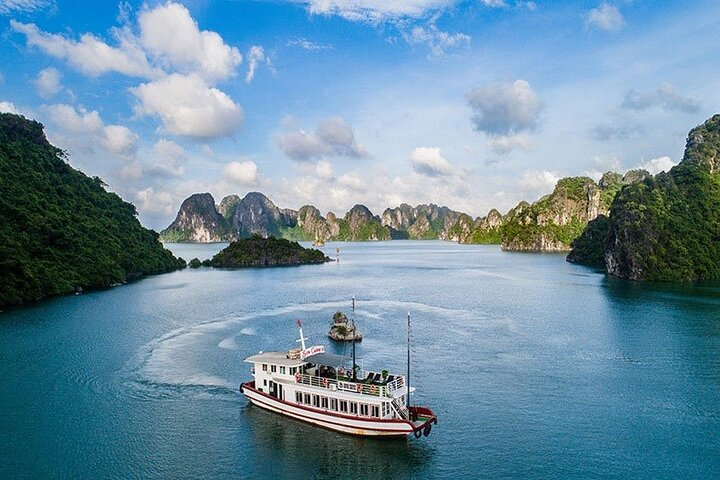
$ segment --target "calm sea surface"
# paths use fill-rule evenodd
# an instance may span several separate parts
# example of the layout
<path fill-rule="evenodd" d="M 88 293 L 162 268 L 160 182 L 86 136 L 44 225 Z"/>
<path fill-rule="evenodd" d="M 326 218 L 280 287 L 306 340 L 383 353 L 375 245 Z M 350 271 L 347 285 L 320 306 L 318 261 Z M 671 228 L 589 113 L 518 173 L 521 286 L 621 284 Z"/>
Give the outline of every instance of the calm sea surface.
<path fill-rule="evenodd" d="M 70 477 L 75 478 L 460 478 L 720 478 L 720 286 L 639 285 L 608 279 L 592 270 L 566 263 L 562 255 L 503 253 L 495 246 L 460 246 L 449 242 L 396 242 L 326 245 L 328 255 L 341 247 L 341 262 L 318 266 L 228 271 L 193 269 L 150 278 L 106 291 L 56 299 L 0 315 L 0 478 Z M 413 382 L 418 390 L 414 402 L 432 407 L 440 419 L 429 438 L 394 441 L 363 439 L 323 430 L 252 407 L 237 390 L 250 373 L 242 358 L 256 352 L 292 347 L 297 337 L 294 320 L 300 317 L 313 343 L 323 343 L 335 310 L 348 311 L 352 294 L 358 298 L 357 322 L 366 339 L 357 348 L 366 368 L 405 371 L 405 316 L 409 310 L 413 319 Z M 209 257 L 225 245 L 169 245 L 185 259 Z"/>

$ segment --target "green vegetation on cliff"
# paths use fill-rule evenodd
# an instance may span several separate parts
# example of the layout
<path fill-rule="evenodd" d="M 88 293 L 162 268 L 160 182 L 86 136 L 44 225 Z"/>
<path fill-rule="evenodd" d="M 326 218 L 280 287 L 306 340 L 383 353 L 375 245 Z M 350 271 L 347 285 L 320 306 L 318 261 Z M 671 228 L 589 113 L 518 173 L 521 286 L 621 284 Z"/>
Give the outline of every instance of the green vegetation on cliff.
<path fill-rule="evenodd" d="M 602 229 L 594 227 L 599 235 L 582 235 L 593 240 L 579 243 L 569 260 L 585 264 L 597 263 L 598 251 L 602 249 L 605 267 L 611 275 L 636 280 L 663 281 L 689 281 L 720 278 L 720 115 L 716 115 L 702 125 L 692 130 L 689 135 L 683 161 L 669 171 L 622 188 L 613 202 L 606 233 L 602 236 Z"/>
<path fill-rule="evenodd" d="M 264 238 L 259 235 L 254 235 L 248 238 L 239 239 L 214 256 L 210 262 L 210 266 L 222 268 L 263 267 L 298 265 L 305 264 L 316 264 L 323 263 L 330 260 L 322 252 L 316 249 L 307 249 L 292 241 L 270 237 Z"/>
<path fill-rule="evenodd" d="M 607 238 L 610 223 L 608 217 L 604 215 L 600 215 L 595 219 L 589 222 L 582 234 L 571 243 L 572 249 L 568 255 L 567 260 L 573 263 L 580 263 L 599 268 L 604 268 L 605 264 L 604 253 L 604 244 Z"/>
<path fill-rule="evenodd" d="M 156 233 L 142 227 L 136 217 L 135 207 L 114 194 L 107 192 L 100 178 L 91 178 L 69 166 L 64 160 L 65 153 L 47 142 L 41 124 L 17 115 L 2 113 L 0 117 L 0 308 L 32 302 L 49 296 L 71 293 L 80 287 L 84 290 L 102 288 L 150 274 L 161 273 L 183 267 L 185 262 L 176 258 L 158 242 Z"/>

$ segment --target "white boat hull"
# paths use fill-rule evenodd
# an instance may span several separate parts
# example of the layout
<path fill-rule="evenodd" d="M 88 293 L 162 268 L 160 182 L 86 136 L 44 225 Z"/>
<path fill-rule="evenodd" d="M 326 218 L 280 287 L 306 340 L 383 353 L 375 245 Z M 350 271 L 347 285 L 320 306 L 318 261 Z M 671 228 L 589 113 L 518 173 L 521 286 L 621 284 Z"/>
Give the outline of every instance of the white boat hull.
<path fill-rule="evenodd" d="M 292 403 L 278 399 L 254 388 L 253 381 L 240 385 L 241 392 L 255 405 L 261 408 L 278 413 L 312 424 L 340 432 L 361 436 L 394 437 L 402 437 L 412 433 L 423 426 L 417 426 L 406 420 L 396 419 L 380 419 L 356 417 L 344 415 Z"/>

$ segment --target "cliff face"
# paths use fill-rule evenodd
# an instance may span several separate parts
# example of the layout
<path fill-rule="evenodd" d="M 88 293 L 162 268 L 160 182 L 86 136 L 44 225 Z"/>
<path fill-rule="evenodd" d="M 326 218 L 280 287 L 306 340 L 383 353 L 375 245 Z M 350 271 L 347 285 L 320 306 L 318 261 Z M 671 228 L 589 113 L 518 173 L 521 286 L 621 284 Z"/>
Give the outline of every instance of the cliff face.
<path fill-rule="evenodd" d="M 47 141 L 41 124 L 10 113 L 0 113 L 0 308 L 28 303 L 50 296 L 107 287 L 146 275 L 170 271 L 184 266 L 184 261 L 176 258 L 158 242 L 157 233 L 143 228 L 137 219 L 135 207 L 114 194 L 106 191 L 100 177 L 91 178 L 67 165 L 64 153 Z"/>
<path fill-rule="evenodd" d="M 202 243 L 227 241 L 235 237 L 227 219 L 217 211 L 212 195 L 208 193 L 193 194 L 183 202 L 175 220 L 160 234 L 164 241 L 193 242 L 198 242 Z"/>
<path fill-rule="evenodd" d="M 689 133 L 683 160 L 668 172 L 659 174 L 624 188 L 620 191 L 612 205 L 607 226 L 604 230 L 597 228 L 594 236 L 584 235 L 586 242 L 579 243 L 568 260 L 590 265 L 601 251 L 603 255 L 604 265 L 610 275 L 635 280 L 666 281 L 689 281 L 720 278 L 720 161 L 718 157 L 720 150 L 720 115 L 716 115 Z"/>
<path fill-rule="evenodd" d="M 544 197 L 531 205 L 524 203 L 509 212 L 504 222 L 502 236 L 502 248 L 506 250 L 533 251 L 562 251 L 570 249 L 570 243 L 579 236 L 587 223 L 605 210 L 601 202 L 601 188 L 589 177 L 573 177 L 561 179 L 551 194 Z"/>
<path fill-rule="evenodd" d="M 233 231 L 238 237 L 245 237 L 256 234 L 266 237 L 270 236 L 281 237 L 284 229 L 294 227 L 297 223 L 297 212 L 279 209 L 271 200 L 261 193 L 257 192 L 250 192 L 236 204 L 231 220 Z"/>
<path fill-rule="evenodd" d="M 232 194 L 234 195 L 229 195 L 223 198 L 217 208 L 218 213 L 223 216 L 226 220 L 230 221 L 234 213 L 235 208 L 240 201 L 240 196 Z"/>
<path fill-rule="evenodd" d="M 447 239 L 449 230 L 457 221 L 461 214 L 446 207 L 440 207 L 434 204 L 423 204 L 412 207 L 407 204 L 402 204 L 398 207 L 385 210 L 381 218 L 382 225 L 388 227 L 393 238 L 428 239 Z"/>
<path fill-rule="evenodd" d="M 390 230 L 386 227 L 382 225 L 379 217 L 373 215 L 371 211 L 363 205 L 357 204 L 351 210 L 347 212 L 343 220 L 338 221 L 338 229 L 337 240 L 362 241 L 391 240 Z"/>

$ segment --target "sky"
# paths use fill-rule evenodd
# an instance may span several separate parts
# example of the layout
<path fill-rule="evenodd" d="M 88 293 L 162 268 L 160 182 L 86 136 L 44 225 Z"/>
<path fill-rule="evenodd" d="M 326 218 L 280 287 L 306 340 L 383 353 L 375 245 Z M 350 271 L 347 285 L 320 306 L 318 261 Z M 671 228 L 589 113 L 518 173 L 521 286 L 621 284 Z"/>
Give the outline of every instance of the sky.
<path fill-rule="evenodd" d="M 376 212 L 402 204 L 436 203 L 480 217 L 495 207 L 503 213 L 522 200 L 532 201 L 549 192 L 560 177 L 586 175 L 598 179 L 603 172 L 644 168 L 655 174 L 681 161 L 687 131 L 720 110 L 720 2 L 687 0 L 542 1 L 496 0 L 284 0 L 156 2 L 67 2 L 60 0 L 0 0 L 0 111 L 16 112 L 44 123 L 50 142 L 68 152 L 70 164 L 91 176 L 100 176 L 110 189 L 137 207 L 142 224 L 160 230 L 172 221 L 183 199 L 196 192 L 211 192 L 218 203 L 224 195 L 262 191 L 283 209 L 310 204 L 341 215 L 358 202 Z"/>

